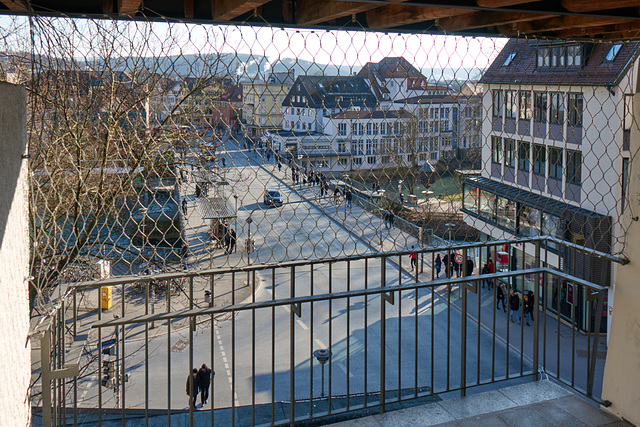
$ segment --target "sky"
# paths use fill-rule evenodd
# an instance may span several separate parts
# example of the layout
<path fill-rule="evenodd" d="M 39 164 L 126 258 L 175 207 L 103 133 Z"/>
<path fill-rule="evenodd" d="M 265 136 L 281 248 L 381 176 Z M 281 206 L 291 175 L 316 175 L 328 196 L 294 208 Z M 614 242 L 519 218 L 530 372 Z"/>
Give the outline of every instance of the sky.
<path fill-rule="evenodd" d="M 224 26 L 166 23 L 48 18 L 39 18 L 35 25 L 43 24 L 42 28 L 54 26 L 60 31 L 58 35 L 50 36 L 50 40 L 42 40 L 38 38 L 39 31 L 35 31 L 34 43 L 39 49 L 60 44 L 76 51 L 75 56 L 88 57 L 102 51 L 124 56 L 164 56 L 186 54 L 242 53 L 266 56 L 272 60 L 280 58 L 296 58 L 317 63 L 359 67 L 370 61 L 377 62 L 386 56 L 402 56 L 418 68 L 486 68 L 500 51 L 508 39 L 431 35 L 420 35 L 372 32 L 305 30 L 285 29 L 277 27 Z M 11 18 L 4 16 L 0 18 L 0 39 L 9 45 L 18 45 L 15 27 L 20 28 L 23 33 L 22 40 L 29 40 L 25 17 Z"/>

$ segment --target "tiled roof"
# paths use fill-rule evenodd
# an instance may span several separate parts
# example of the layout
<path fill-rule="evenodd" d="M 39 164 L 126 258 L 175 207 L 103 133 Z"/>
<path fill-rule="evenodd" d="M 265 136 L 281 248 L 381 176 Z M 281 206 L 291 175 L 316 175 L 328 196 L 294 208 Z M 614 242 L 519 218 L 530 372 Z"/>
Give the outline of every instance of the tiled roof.
<path fill-rule="evenodd" d="M 586 85 L 613 86 L 617 85 L 636 56 L 640 43 L 636 42 L 625 43 L 612 61 L 605 61 L 606 56 L 614 43 L 583 43 L 585 59 L 583 67 L 573 68 L 537 69 L 537 50 L 541 47 L 550 47 L 575 44 L 570 42 L 545 42 L 529 39 L 510 39 L 481 79 L 481 83 L 504 84 L 569 85 Z M 509 55 L 513 55 L 509 62 Z"/>
<path fill-rule="evenodd" d="M 432 104 L 453 103 L 468 99 L 468 96 L 462 95 L 454 96 L 456 95 L 421 95 L 417 96 L 403 99 L 395 100 L 394 103 L 399 104 Z"/>
<path fill-rule="evenodd" d="M 291 94 L 298 93 L 297 89 L 298 85 L 302 85 L 309 95 L 308 104 L 310 108 L 332 108 L 337 107 L 347 109 L 356 106 L 360 106 L 372 108 L 376 103 L 375 97 L 368 85 L 362 77 L 354 76 L 314 76 L 304 75 L 297 78 L 290 92 L 283 102 L 283 106 L 292 105 L 291 98 Z M 360 101 L 353 101 L 352 96 L 360 97 Z"/>
<path fill-rule="evenodd" d="M 369 62 L 359 71 L 358 76 L 366 76 L 371 73 L 375 76 L 381 79 L 394 78 L 410 78 L 424 77 L 420 71 L 411 64 L 403 57 L 386 57 L 377 63 Z"/>

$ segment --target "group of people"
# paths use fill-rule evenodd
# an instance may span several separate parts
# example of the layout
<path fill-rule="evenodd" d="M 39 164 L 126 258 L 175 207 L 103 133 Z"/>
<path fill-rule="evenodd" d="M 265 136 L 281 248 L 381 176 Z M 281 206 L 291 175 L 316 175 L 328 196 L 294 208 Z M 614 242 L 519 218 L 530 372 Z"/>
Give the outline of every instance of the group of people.
<path fill-rule="evenodd" d="M 509 315 L 511 322 L 520 324 L 522 320 L 521 317 L 521 304 L 522 306 L 522 312 L 527 326 L 530 326 L 529 320 L 534 321 L 535 298 L 534 293 L 530 290 L 523 294 L 519 292 L 515 287 L 509 291 L 508 302 L 506 295 L 507 293 L 505 284 L 499 284 L 496 288 L 496 310 L 499 310 L 501 304 L 504 312 L 507 312 L 507 302 L 509 307 Z"/>
<path fill-rule="evenodd" d="M 194 368 L 191 374 L 188 376 L 186 384 L 186 393 L 189 397 L 189 407 L 196 408 L 198 393 L 200 393 L 201 403 L 201 407 L 206 404 L 209 397 L 209 389 L 212 379 L 216 372 L 208 368 L 206 364 L 203 364 L 200 369 Z"/>
<path fill-rule="evenodd" d="M 444 267 L 446 277 L 453 277 L 455 272 L 456 277 L 461 277 L 464 270 L 465 276 L 469 276 L 473 275 L 475 264 L 471 257 L 467 257 L 466 262 L 462 263 L 457 262 L 456 259 L 457 253 L 454 251 L 450 253 L 447 252 L 442 258 L 438 253 L 434 261 L 434 269 L 436 274 L 436 278 L 439 278 L 439 275 Z"/>
<path fill-rule="evenodd" d="M 308 168 L 305 166 L 302 170 L 293 163 L 291 166 L 291 173 L 293 184 L 307 184 L 308 186 L 321 185 L 321 187 L 325 187 L 326 183 L 326 177 L 323 172 L 318 172 Z"/>

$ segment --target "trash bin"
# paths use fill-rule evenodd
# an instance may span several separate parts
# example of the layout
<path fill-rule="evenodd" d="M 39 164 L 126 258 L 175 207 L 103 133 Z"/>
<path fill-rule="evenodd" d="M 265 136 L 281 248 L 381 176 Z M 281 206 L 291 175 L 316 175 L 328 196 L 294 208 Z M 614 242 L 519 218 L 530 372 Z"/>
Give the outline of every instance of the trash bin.
<path fill-rule="evenodd" d="M 101 296 L 101 308 L 104 309 L 111 309 L 112 307 L 112 287 L 110 286 L 104 286 L 100 288 Z"/>

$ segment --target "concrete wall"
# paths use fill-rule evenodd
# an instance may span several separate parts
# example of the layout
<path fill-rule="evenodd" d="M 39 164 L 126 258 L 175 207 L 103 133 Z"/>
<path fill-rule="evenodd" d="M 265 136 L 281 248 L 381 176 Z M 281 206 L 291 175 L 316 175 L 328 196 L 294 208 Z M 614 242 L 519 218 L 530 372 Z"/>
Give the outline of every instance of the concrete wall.
<path fill-rule="evenodd" d="M 29 328 L 28 284 L 26 279 L 29 274 L 28 263 L 29 258 L 27 200 L 27 160 L 20 158 L 26 151 L 26 93 L 23 87 L 4 83 L 0 83 L 0 131 L 0 291 L 3 307 L 0 311 L 0 329 L 3 338 L 0 347 L 0 426 L 25 426 L 30 424 L 29 394 L 28 389 L 31 371 L 30 360 L 30 345 L 27 339 Z"/>
<path fill-rule="evenodd" d="M 625 246 L 623 254 L 630 259 L 629 264 L 618 266 L 615 290 L 615 305 L 612 312 L 611 326 L 604 378 L 602 398 L 611 402 L 610 411 L 636 425 L 640 425 L 640 316 L 640 284 L 638 280 L 640 276 L 640 222 L 636 219 L 640 211 L 640 159 L 637 155 L 631 160 L 629 176 L 629 204 L 623 216 L 623 228 L 627 230 L 624 239 Z M 640 95 L 634 95 L 634 124 L 631 130 L 631 153 L 637 153 L 640 148 L 640 129 L 637 122 L 640 117 Z"/>

